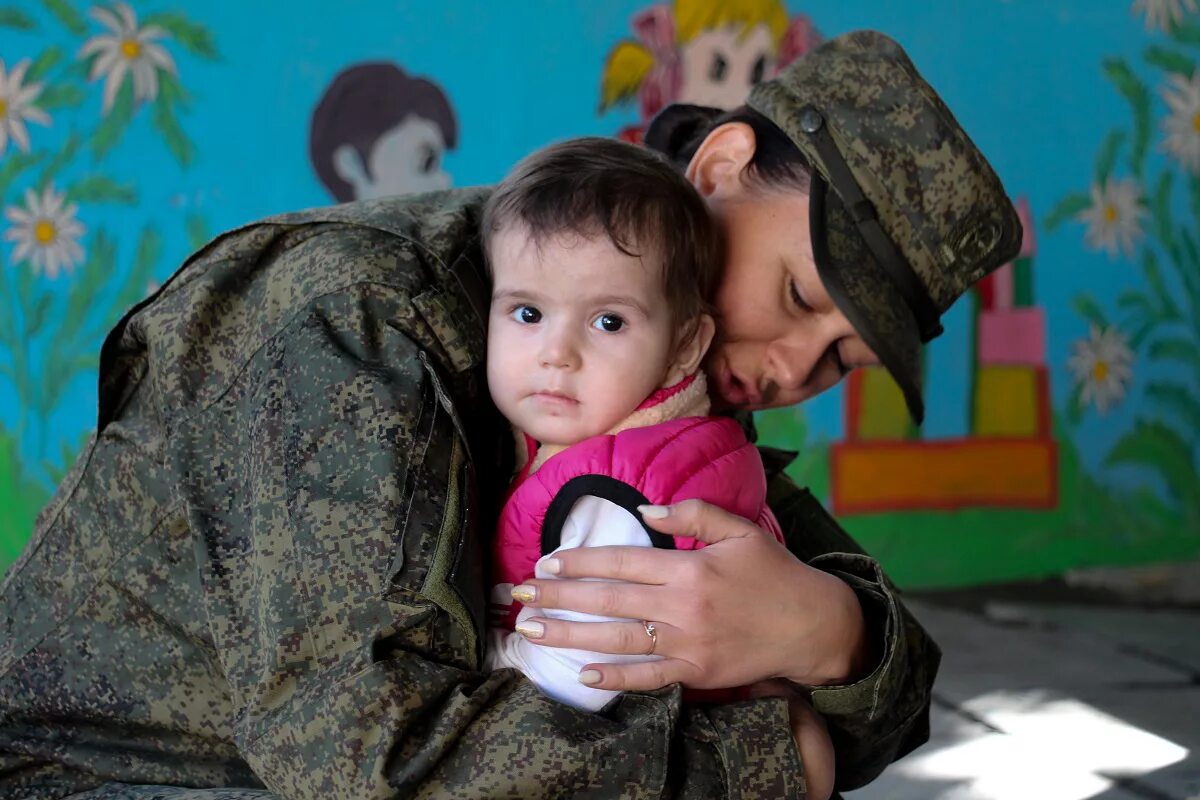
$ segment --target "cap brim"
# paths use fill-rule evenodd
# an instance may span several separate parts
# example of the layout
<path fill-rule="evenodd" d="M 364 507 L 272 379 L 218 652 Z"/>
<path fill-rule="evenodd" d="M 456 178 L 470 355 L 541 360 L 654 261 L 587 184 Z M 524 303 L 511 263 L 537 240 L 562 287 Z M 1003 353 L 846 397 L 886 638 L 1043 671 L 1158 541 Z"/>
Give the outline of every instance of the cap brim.
<path fill-rule="evenodd" d="M 810 198 L 810 230 L 817 271 L 832 299 L 898 384 L 904 396 L 910 414 L 917 425 L 923 421 L 924 407 L 922 394 L 921 341 L 918 325 L 904 298 L 883 269 L 876 262 L 840 198 L 818 174 L 814 174 Z"/>

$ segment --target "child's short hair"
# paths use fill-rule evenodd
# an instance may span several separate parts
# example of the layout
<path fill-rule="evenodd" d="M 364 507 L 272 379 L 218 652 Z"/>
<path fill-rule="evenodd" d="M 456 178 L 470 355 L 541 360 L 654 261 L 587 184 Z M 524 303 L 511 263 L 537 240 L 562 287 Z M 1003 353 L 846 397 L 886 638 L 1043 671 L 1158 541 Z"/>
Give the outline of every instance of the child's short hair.
<path fill-rule="evenodd" d="M 490 263 L 490 242 L 495 233 L 514 222 L 526 226 L 535 242 L 566 231 L 590 238 L 604 233 L 617 249 L 629 255 L 655 257 L 661 266 L 664 291 L 676 324 L 684 328 L 679 342 L 688 340 L 701 314 L 710 313 L 723 266 L 723 247 L 718 225 L 710 218 L 705 203 L 687 179 L 656 152 L 609 138 L 583 137 L 564 141 L 542 149 L 521 160 L 491 194 L 483 213 L 482 229 Z"/>

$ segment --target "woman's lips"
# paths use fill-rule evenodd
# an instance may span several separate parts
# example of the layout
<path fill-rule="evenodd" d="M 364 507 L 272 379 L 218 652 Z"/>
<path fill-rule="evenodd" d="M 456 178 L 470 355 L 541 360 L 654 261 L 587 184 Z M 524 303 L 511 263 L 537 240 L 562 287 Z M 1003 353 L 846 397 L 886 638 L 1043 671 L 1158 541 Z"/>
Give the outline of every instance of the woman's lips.
<path fill-rule="evenodd" d="M 750 406 L 759 404 L 761 398 L 757 390 L 751 390 L 751 384 L 736 373 L 727 368 L 720 373 L 719 384 L 720 394 L 727 403 L 734 406 Z"/>

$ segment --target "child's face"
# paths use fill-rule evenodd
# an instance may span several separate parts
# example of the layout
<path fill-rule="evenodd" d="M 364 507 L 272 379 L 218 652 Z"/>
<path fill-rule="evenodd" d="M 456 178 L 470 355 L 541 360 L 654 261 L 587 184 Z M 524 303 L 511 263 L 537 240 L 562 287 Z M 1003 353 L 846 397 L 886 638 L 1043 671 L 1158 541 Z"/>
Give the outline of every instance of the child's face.
<path fill-rule="evenodd" d="M 621 253 L 602 233 L 589 239 L 567 232 L 535 244 L 524 225 L 513 224 L 496 233 L 491 243 L 494 283 L 488 333 L 488 380 L 493 400 L 508 420 L 540 442 L 567 445 L 607 431 L 636 409 L 655 390 L 685 377 L 674 363 L 675 332 L 657 264 Z"/>

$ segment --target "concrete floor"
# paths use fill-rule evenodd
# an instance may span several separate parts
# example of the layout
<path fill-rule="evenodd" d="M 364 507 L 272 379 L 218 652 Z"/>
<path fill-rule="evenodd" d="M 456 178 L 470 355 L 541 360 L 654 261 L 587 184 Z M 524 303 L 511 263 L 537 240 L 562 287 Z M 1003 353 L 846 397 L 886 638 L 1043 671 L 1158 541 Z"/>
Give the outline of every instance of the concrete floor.
<path fill-rule="evenodd" d="M 1200 800 L 1200 609 L 1181 607 L 1140 608 L 1129 605 L 1127 597 L 1074 587 L 1050 592 L 1011 587 L 909 598 L 910 605 L 945 653 L 935 690 L 932 741 L 895 764 L 870 786 L 846 795 L 847 800 L 1085 800 Z"/>

